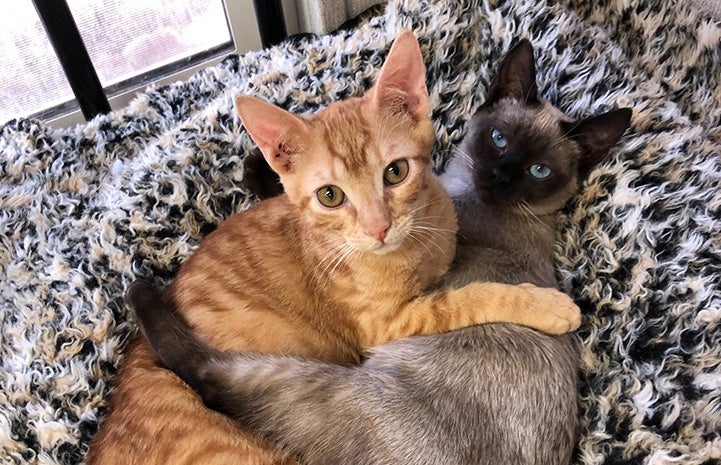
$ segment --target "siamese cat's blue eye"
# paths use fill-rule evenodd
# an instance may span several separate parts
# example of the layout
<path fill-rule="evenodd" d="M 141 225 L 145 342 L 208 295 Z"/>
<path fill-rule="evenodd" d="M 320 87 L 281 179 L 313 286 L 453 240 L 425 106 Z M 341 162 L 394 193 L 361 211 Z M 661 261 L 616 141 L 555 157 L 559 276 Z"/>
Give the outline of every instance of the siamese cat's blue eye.
<path fill-rule="evenodd" d="M 500 131 L 494 128 L 491 132 L 491 135 L 494 145 L 498 148 L 502 150 L 506 148 L 508 144 L 507 140 L 506 139 Z"/>
<path fill-rule="evenodd" d="M 319 202 L 326 207 L 331 208 L 335 208 L 340 206 L 345 200 L 345 193 L 337 186 L 332 185 L 328 185 L 321 188 L 316 192 L 316 196 Z"/>
<path fill-rule="evenodd" d="M 548 178 L 551 174 L 551 170 L 548 166 L 541 164 L 534 164 L 529 167 L 529 173 L 535 178 L 540 179 L 544 179 Z"/>

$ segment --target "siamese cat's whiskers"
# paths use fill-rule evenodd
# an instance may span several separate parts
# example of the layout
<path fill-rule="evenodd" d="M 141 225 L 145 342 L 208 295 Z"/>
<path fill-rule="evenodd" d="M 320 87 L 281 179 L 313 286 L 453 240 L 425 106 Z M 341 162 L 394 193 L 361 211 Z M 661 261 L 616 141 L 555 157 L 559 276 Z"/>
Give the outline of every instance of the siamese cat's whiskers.
<path fill-rule="evenodd" d="M 551 142 L 546 150 L 549 151 L 554 148 L 561 144 L 566 143 L 568 140 L 568 136 L 570 132 L 572 129 L 568 131 L 559 135 L 555 140 Z"/>
<path fill-rule="evenodd" d="M 571 132 L 579 125 L 577 123 L 567 131 L 559 136 L 555 141 L 550 144 L 547 150 L 551 150 L 561 144 L 568 142 L 568 137 Z M 580 136 L 584 136 L 592 133 L 575 133 Z"/>
<path fill-rule="evenodd" d="M 523 105 L 527 105 L 530 99 L 533 98 L 534 101 L 537 97 L 536 93 L 537 91 L 538 90 L 534 87 L 529 87 L 524 91 Z"/>
<path fill-rule="evenodd" d="M 538 218 L 532 211 L 526 202 L 522 200 L 523 201 L 519 201 L 516 205 L 517 207 L 520 211 L 523 216 L 529 218 L 532 222 L 536 223 L 538 222 Z"/>
<path fill-rule="evenodd" d="M 457 145 L 453 144 L 454 149 L 453 152 L 461 157 L 462 160 L 467 163 L 468 167 L 472 169 L 473 170 L 475 170 L 475 168 L 473 160 L 471 156 L 459 147 Z"/>
<path fill-rule="evenodd" d="M 549 150 L 566 141 L 573 134 L 574 138 L 584 138 L 595 133 L 593 131 L 581 132 L 577 131 L 577 129 L 585 120 L 579 120 L 568 126 L 566 131 L 562 133 L 559 137 L 549 148 Z"/>
<path fill-rule="evenodd" d="M 566 139 L 562 136 L 557 139 L 557 140 L 553 142 L 548 146 L 546 150 L 547 152 L 562 144 L 567 142 L 567 139 Z"/>
<path fill-rule="evenodd" d="M 536 214 L 532 210 L 528 204 L 524 201 L 520 201 L 517 205 L 523 216 L 529 220 L 529 225 L 533 228 L 534 232 L 543 233 L 545 224 L 541 218 Z"/>
<path fill-rule="evenodd" d="M 594 134 L 592 132 L 575 132 L 573 137 L 583 137 Z M 561 137 L 559 140 L 554 146 L 564 142 L 564 141 Z M 564 134 L 570 134 L 577 125 Z"/>

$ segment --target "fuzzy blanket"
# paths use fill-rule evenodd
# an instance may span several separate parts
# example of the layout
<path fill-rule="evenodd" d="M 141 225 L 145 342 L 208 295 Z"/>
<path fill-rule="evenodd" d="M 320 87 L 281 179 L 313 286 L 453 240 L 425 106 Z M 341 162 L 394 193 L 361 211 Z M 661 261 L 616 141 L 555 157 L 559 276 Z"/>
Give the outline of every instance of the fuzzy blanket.
<path fill-rule="evenodd" d="M 183 82 L 146 91 L 125 108 L 71 129 L 54 129 L 35 120 L 14 120 L 0 128 L 0 463 L 82 463 L 88 442 L 101 424 L 126 341 L 135 329 L 122 300 L 125 287 L 137 276 L 153 276 L 165 285 L 199 241 L 228 215 L 248 207 L 255 199 L 242 185 L 242 160 L 254 147 L 233 113 L 232 96 L 238 93 L 256 94 L 295 112 L 314 111 L 338 99 L 360 94 L 370 87 L 398 29 L 410 26 L 420 39 L 428 71 L 428 84 L 438 138 L 434 155 L 439 170 L 464 132 L 466 121 L 481 103 L 497 64 L 519 37 L 530 37 L 536 48 L 540 93 L 576 118 L 619 106 L 634 107 L 633 127 L 614 151 L 614 157 L 594 172 L 585 189 L 566 211 L 556 250 L 562 284 L 581 306 L 586 318 L 576 337 L 581 351 L 581 426 L 576 462 L 586 464 L 711 464 L 721 460 L 721 153 L 721 27 L 680 0 L 678 4 L 661 0 L 589 1 L 575 0 L 395 0 L 377 16 L 332 35 L 297 37 L 271 49 L 231 57 Z"/>

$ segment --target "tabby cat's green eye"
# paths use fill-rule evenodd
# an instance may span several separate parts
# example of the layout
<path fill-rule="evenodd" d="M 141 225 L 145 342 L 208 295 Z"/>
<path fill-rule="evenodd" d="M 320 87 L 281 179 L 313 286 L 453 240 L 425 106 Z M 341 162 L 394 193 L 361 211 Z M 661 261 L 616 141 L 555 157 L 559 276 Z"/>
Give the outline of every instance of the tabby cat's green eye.
<path fill-rule="evenodd" d="M 541 164 L 533 164 L 528 168 L 529 173 L 535 178 L 540 179 L 544 179 L 548 178 L 551 174 L 551 170 L 548 166 Z"/>
<path fill-rule="evenodd" d="M 330 208 L 334 208 L 338 207 L 344 203 L 345 199 L 345 195 L 343 191 L 337 186 L 333 185 L 329 185 L 321 188 L 316 192 L 316 196 L 320 203 L 326 207 Z"/>
<path fill-rule="evenodd" d="M 389 186 L 397 184 L 403 181 L 407 177 L 409 170 L 409 165 L 407 160 L 403 159 L 399 159 L 391 163 L 385 168 L 383 176 L 385 184 Z"/>

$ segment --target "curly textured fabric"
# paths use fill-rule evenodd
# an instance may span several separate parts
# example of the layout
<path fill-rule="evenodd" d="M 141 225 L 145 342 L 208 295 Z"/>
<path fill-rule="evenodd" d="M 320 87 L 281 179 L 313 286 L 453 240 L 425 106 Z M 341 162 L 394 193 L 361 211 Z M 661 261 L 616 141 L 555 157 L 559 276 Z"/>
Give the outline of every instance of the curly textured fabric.
<path fill-rule="evenodd" d="M 305 36 L 262 51 L 230 58 L 180 83 L 146 91 L 125 108 L 70 129 L 54 129 L 34 120 L 13 121 L 0 128 L 0 463 L 80 463 L 104 413 L 125 343 L 136 328 L 121 300 L 125 287 L 137 276 L 156 276 L 165 284 L 200 240 L 230 214 L 248 207 L 255 199 L 242 186 L 242 161 L 254 146 L 234 115 L 231 98 L 237 93 L 256 94 L 295 112 L 309 112 L 369 88 L 397 31 L 408 26 L 419 36 L 428 71 L 428 83 L 438 139 L 433 156 L 440 169 L 482 100 L 498 62 L 521 36 L 535 44 L 541 94 L 575 118 L 622 105 L 634 107 L 633 126 L 607 162 L 593 173 L 586 187 L 567 210 L 556 248 L 562 285 L 582 307 L 586 319 L 576 337 L 581 353 L 581 425 L 577 463 L 706 464 L 721 460 L 721 180 L 721 27 L 684 3 L 655 0 L 602 1 L 396 0 L 382 14 L 351 29 L 324 36 Z"/>

